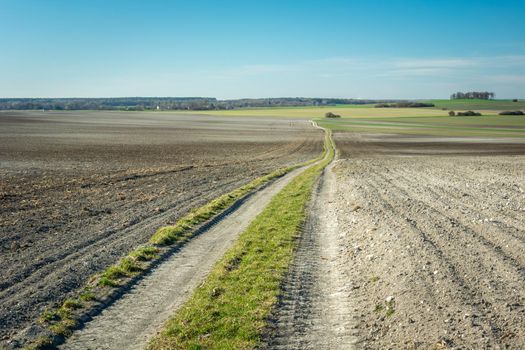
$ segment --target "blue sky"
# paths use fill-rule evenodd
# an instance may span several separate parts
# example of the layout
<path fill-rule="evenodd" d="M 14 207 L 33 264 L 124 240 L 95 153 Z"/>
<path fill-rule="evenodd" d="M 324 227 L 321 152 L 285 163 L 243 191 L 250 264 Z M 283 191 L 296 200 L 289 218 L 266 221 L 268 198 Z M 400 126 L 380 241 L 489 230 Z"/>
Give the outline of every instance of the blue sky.
<path fill-rule="evenodd" d="M 263 1 L 61 0 L 0 0 L 0 97 L 189 96 L 209 96 L 221 98 L 298 96 L 313 97 L 386 98 L 446 98 L 453 92 L 463 90 L 494 90 L 499 98 L 525 97 L 525 1 L 418 1 L 414 0 L 326 1 Z"/>

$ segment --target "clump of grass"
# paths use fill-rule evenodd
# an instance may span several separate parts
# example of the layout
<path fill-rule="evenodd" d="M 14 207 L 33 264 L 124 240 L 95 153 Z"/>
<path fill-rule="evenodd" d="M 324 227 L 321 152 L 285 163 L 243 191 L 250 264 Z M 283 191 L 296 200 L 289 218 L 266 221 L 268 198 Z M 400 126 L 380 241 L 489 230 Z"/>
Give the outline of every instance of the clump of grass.
<path fill-rule="evenodd" d="M 99 281 L 99 285 L 108 286 L 116 286 L 120 284 L 120 280 L 125 278 L 134 276 L 143 270 L 143 268 L 137 258 L 132 256 L 128 256 L 121 259 L 117 265 L 110 266 L 103 272 Z M 136 253 L 141 257 L 140 253 Z"/>
<path fill-rule="evenodd" d="M 64 318 L 60 320 L 60 321 L 49 326 L 49 330 L 54 333 L 58 335 L 60 335 L 67 336 L 71 334 L 73 329 L 77 326 L 77 321 L 71 318 Z"/>
<path fill-rule="evenodd" d="M 374 311 L 378 313 L 383 311 L 384 309 L 385 311 L 385 316 L 388 317 L 392 316 L 395 312 L 395 301 L 392 297 L 392 299 L 387 299 L 385 303 L 379 303 L 375 305 Z"/>
<path fill-rule="evenodd" d="M 95 293 L 94 293 L 89 290 L 85 290 L 84 292 L 80 294 L 79 298 L 83 301 L 89 301 L 96 300 L 96 296 Z"/>
<path fill-rule="evenodd" d="M 62 308 L 69 310 L 73 310 L 77 309 L 82 308 L 82 304 L 81 301 L 73 299 L 66 299 L 62 305 Z"/>
<path fill-rule="evenodd" d="M 377 276 L 373 276 L 370 278 L 370 282 L 372 283 L 376 283 L 381 279 Z"/>
<path fill-rule="evenodd" d="M 147 349 L 202 349 L 206 348 L 225 349 L 246 349 L 256 347 L 260 339 L 260 333 L 266 324 L 266 319 L 277 300 L 281 283 L 291 261 L 298 234 L 305 215 L 305 205 L 310 197 L 313 185 L 323 168 L 330 162 L 334 155 L 331 143 L 327 144 L 328 158 L 301 173 L 272 199 L 269 204 L 241 235 L 235 244 L 216 265 L 206 280 L 166 325 L 164 331 L 151 342 Z"/>
<path fill-rule="evenodd" d="M 388 317 L 392 316 L 395 312 L 395 300 L 392 298 L 388 299 L 387 298 L 386 305 L 386 314 L 384 314 Z"/>
<path fill-rule="evenodd" d="M 118 281 L 113 280 L 108 278 L 104 276 L 103 276 L 99 278 L 98 285 L 106 287 L 116 287 L 119 285 Z"/>
<path fill-rule="evenodd" d="M 129 257 L 138 261 L 143 262 L 150 261 L 159 258 L 159 252 L 160 252 L 159 248 L 148 246 L 144 247 L 142 247 L 137 249 L 131 253 L 130 252 Z"/>
<path fill-rule="evenodd" d="M 384 309 L 384 305 L 382 303 L 378 303 L 378 305 L 377 303 L 374 309 L 375 312 L 380 312 Z"/>
<path fill-rule="evenodd" d="M 46 309 L 41 315 L 38 322 L 43 323 L 55 321 L 59 319 L 59 317 L 56 311 L 57 310 L 50 310 Z"/>

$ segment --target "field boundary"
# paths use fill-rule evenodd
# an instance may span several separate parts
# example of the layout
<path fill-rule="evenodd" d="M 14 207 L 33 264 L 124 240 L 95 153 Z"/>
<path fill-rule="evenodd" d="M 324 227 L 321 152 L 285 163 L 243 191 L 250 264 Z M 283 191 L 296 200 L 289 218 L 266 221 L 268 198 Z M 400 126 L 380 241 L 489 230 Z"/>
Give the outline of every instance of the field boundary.
<path fill-rule="evenodd" d="M 277 302 L 281 284 L 293 257 L 298 237 L 301 233 L 304 223 L 307 205 L 315 183 L 326 166 L 332 162 L 336 153 L 330 130 L 324 129 L 326 152 L 324 157 L 315 164 L 298 175 L 274 197 L 262 213 L 257 216 L 240 236 L 234 245 L 220 260 L 200 287 L 195 290 L 190 298 L 174 315 L 167 323 L 164 329 L 148 346 L 150 350 L 174 348 L 240 348 L 244 349 L 253 348 L 259 344 L 262 332 L 272 309 Z"/>
<path fill-rule="evenodd" d="M 72 293 L 60 306 L 45 311 L 39 318 L 38 335 L 23 348 L 35 350 L 53 348 L 61 344 L 77 329 L 90 320 L 128 291 L 154 268 L 180 250 L 188 241 L 204 232 L 235 210 L 254 194 L 263 189 L 279 178 L 298 168 L 305 167 L 323 160 L 330 152 L 331 146 L 326 129 L 323 150 L 319 156 L 310 160 L 294 165 L 280 169 L 255 179 L 248 183 L 215 199 L 204 205 L 191 211 L 182 217 L 173 225 L 162 227 L 155 232 L 148 243 L 140 246 L 101 273 L 96 274 L 89 278 L 86 286 Z M 320 128 L 313 122 L 314 127 Z"/>

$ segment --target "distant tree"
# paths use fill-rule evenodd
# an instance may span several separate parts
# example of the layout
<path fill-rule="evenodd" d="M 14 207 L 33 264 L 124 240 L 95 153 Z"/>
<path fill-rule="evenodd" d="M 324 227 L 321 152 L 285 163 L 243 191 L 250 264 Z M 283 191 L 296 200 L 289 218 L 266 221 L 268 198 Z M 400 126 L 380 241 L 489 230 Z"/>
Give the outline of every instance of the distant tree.
<path fill-rule="evenodd" d="M 376 103 L 375 108 L 418 108 L 435 107 L 435 105 L 431 103 L 414 102 L 410 102 L 402 101 L 401 102 L 389 103 L 383 103 L 377 104 Z"/>
<path fill-rule="evenodd" d="M 495 93 L 493 92 L 477 92 L 473 91 L 475 92 L 465 92 L 467 93 L 461 92 L 457 92 L 452 94 L 450 98 L 453 99 L 482 99 L 487 100 L 496 98 L 495 97 Z"/>
<path fill-rule="evenodd" d="M 342 116 L 332 113 L 333 112 L 328 112 L 326 113 L 325 114 L 325 118 L 339 118 Z"/>
<path fill-rule="evenodd" d="M 503 111 L 498 114 L 500 115 L 524 115 L 525 113 L 523 111 L 517 110 L 519 111 Z"/>
<path fill-rule="evenodd" d="M 451 111 L 447 114 L 449 114 L 449 116 L 454 116 L 457 114 L 453 111 Z"/>
<path fill-rule="evenodd" d="M 481 116 L 482 114 L 478 112 L 471 111 L 468 111 L 464 112 L 459 112 L 458 111 L 457 116 Z"/>
<path fill-rule="evenodd" d="M 513 99 L 512 102 L 518 102 L 518 99 Z"/>

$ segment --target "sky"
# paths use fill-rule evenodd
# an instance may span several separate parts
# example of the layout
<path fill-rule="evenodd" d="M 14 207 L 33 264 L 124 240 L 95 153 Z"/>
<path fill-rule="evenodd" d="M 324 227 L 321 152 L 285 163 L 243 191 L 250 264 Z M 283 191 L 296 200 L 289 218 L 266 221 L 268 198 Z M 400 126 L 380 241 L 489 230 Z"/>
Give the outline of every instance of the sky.
<path fill-rule="evenodd" d="M 447 98 L 455 91 L 494 91 L 497 98 L 525 98 L 525 1 L 445 0 L 292 1 L 282 0 L 249 1 L 105 0 L 0 0 L 0 97 L 109 97 L 132 96 L 201 96 L 221 98 L 314 97 L 419 99 L 430 98 Z"/>

